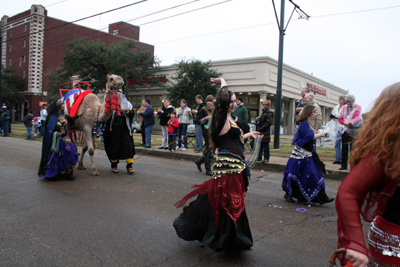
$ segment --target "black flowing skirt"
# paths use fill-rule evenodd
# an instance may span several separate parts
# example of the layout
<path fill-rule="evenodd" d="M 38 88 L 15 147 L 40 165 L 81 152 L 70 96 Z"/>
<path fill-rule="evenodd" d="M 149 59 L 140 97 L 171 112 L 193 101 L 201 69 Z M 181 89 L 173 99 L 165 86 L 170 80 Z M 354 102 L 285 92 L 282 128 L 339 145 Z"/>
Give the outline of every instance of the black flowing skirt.
<path fill-rule="evenodd" d="M 104 144 L 107 156 L 110 160 L 125 159 L 133 158 L 135 154 L 135 149 L 134 145 L 133 138 L 130 133 L 125 121 L 125 118 L 119 117 L 114 120 L 114 125 L 113 123 L 111 131 L 110 126 L 111 120 L 107 122 L 104 134 Z"/>
<path fill-rule="evenodd" d="M 189 206 L 183 207 L 183 213 L 174 221 L 173 225 L 179 237 L 187 241 L 193 241 L 197 240 L 201 242 L 203 246 L 208 246 L 215 251 L 219 252 L 224 250 L 233 252 L 248 249 L 253 246 L 253 241 L 247 216 L 244 209 L 236 223 L 229 218 L 225 212 L 220 212 L 219 224 L 218 229 L 215 225 L 213 210 L 208 200 L 208 194 L 203 195 L 198 195 L 197 199 L 189 204 Z"/>

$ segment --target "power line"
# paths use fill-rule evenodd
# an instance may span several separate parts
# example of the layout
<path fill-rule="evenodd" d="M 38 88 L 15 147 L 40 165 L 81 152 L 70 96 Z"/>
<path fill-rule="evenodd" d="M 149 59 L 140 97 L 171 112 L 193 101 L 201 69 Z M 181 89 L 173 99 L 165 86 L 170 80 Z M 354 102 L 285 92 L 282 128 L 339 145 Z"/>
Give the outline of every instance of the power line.
<path fill-rule="evenodd" d="M 140 1 L 123 6 L 113 9 L 106 11 L 93 15 L 86 17 L 73 21 L 65 23 L 60 25 L 45 29 L 41 30 L 18 37 L 3 41 L 4 42 L 11 41 L 25 37 L 42 32 L 44 32 L 53 29 L 68 25 L 74 23 L 94 17 L 108 13 L 121 9 L 148 1 L 149 0 L 140 0 Z"/>
<path fill-rule="evenodd" d="M 189 2 L 175 6 L 165 9 L 148 14 L 140 17 L 129 20 L 127 21 L 130 21 L 142 18 L 173 9 L 179 7 L 199 1 L 200 0 L 196 0 Z M 229 1 L 226 1 L 214 4 L 200 8 L 181 13 L 176 15 L 172 16 L 173 17 L 180 15 L 181 15 L 192 12 L 197 10 L 206 8 L 230 1 L 232 0 L 227 0 Z M 101 32 L 101 30 L 109 28 L 108 27 L 108 26 L 97 30 L 99 31 L 99 35 L 97 35 L 91 38 L 86 38 L 85 41 L 86 41 L 98 38 L 105 35 L 107 35 L 110 33 Z M 64 43 L 69 39 L 65 39 L 53 43 L 51 44 L 46 44 L 46 46 L 50 46 L 54 45 L 58 43 Z M 47 51 L 53 49 L 54 49 L 68 45 L 66 44 L 54 47 L 45 49 L 42 49 L 42 51 Z M 128 30 L 137 26 L 133 25 L 131 26 L 133 27 L 128 27 L 123 30 Z M 76 37 L 87 35 L 87 33 L 75 36 Z M 9 53 L 6 55 L 13 55 L 17 54 L 17 52 L 15 53 Z M 150 22 L 150 23 L 161 20 L 159 19 L 155 20 Z M 162 18 L 165 19 L 167 18 Z"/>
<path fill-rule="evenodd" d="M 69 1 L 67 0 L 63 0 L 52 4 L 50 4 L 44 7 L 48 7 L 51 6 L 64 2 Z"/>
<path fill-rule="evenodd" d="M 275 22 L 270 22 L 272 23 L 268 23 L 250 26 L 238 28 L 222 31 L 193 36 L 182 38 L 171 40 L 156 43 L 153 45 L 161 44 L 189 39 L 218 34 L 228 32 L 236 31 L 240 30 L 253 28 L 270 25 L 275 24 Z M 325 17 L 342 15 L 346 15 L 356 13 L 361 13 L 375 11 L 382 10 L 386 9 L 399 8 L 400 6 L 390 6 L 392 7 L 387 7 L 379 8 L 364 10 L 345 12 L 331 14 L 315 16 L 310 17 L 309 19 L 321 18 Z M 301 20 L 299 19 L 292 19 L 295 20 Z"/>
<path fill-rule="evenodd" d="M 154 45 L 185 40 L 190 39 L 212 35 L 223 33 L 253 28 L 271 25 L 275 24 L 275 22 L 270 22 L 272 23 L 268 23 L 238 28 L 222 31 L 192 36 L 171 40 L 159 42 L 154 44 Z M 330 14 L 315 16 L 310 17 L 310 19 L 327 17 L 331 16 L 346 15 L 357 13 L 369 12 L 388 9 L 399 8 L 400 6 L 389 6 L 391 7 L 386 7 L 363 10 L 345 12 Z M 192 3 L 199 0 L 195 0 L 187 3 L 162 10 L 155 12 L 139 17 L 125 21 L 127 22 L 142 18 L 149 16 L 169 10 L 184 5 Z M 148 24 L 169 18 L 188 13 L 195 11 L 193 10 L 185 12 L 176 15 L 161 19 L 154 20 L 140 25 L 139 26 Z M 93 38 L 85 39 L 88 40 L 98 38 L 102 35 L 105 35 L 109 33 L 105 33 L 100 31 L 109 27 L 105 27 L 97 30 L 102 34 Z M 46 49 L 46 50 L 57 49 L 55 48 L 66 46 L 65 44 L 63 45 Z M 65 40 L 61 40 L 48 46 L 53 45 L 57 43 L 65 42 Z M 223 2 L 217 3 L 206 7 L 208 7 L 222 3 L 229 2 L 225 1 Z M 7 55 L 12 55 L 17 53 L 7 53 Z M 74 22 L 70 22 L 63 25 L 70 24 Z M 203 9 L 204 7 L 195 10 Z M 299 20 L 298 18 L 293 20 Z M 138 3 L 143 2 L 142 0 Z M 77 37 L 82 36 L 81 34 Z M 109 10 L 105 12 L 110 12 Z M 103 14 L 102 12 L 98 14 Z M 84 18 L 79 20 L 86 19 Z M 124 29 L 128 30 L 129 28 Z M 132 28 L 136 26 L 130 27 Z M 22 37 L 18 37 L 17 39 Z M 41 50 L 45 51 L 45 49 Z"/>
<path fill-rule="evenodd" d="M 370 9 L 365 10 L 353 11 L 339 13 L 323 15 L 316 16 L 310 17 L 313 18 L 317 18 L 333 16 L 344 15 L 358 13 L 368 12 L 382 10 L 388 9 L 399 8 L 400 6 L 400 5 L 396 6 L 386 7 Z"/>
<path fill-rule="evenodd" d="M 221 4 L 231 1 L 232 0 L 227 0 L 222 2 L 221 2 L 210 5 L 196 9 L 188 11 L 174 15 L 167 17 L 156 20 L 149 22 L 138 25 L 139 26 L 141 26 L 156 22 L 167 19 L 181 15 L 189 13 L 203 9 L 207 8 Z"/>

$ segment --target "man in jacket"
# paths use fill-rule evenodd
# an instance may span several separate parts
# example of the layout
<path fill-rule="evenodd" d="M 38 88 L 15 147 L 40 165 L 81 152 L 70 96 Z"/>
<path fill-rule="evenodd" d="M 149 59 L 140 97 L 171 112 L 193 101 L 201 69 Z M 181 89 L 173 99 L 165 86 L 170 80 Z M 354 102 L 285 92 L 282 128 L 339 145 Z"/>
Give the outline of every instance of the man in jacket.
<path fill-rule="evenodd" d="M 206 104 L 198 113 L 197 117 L 201 125 L 201 127 L 205 144 L 202 157 L 201 157 L 195 161 L 197 167 L 200 172 L 202 172 L 201 164 L 205 162 L 206 175 L 212 176 L 211 163 L 213 156 L 213 152 L 210 147 L 209 134 L 209 122 L 212 116 L 214 108 L 214 98 L 211 94 L 206 97 Z"/>
<path fill-rule="evenodd" d="M 26 127 L 28 135 L 27 140 L 33 140 L 35 139 L 32 134 L 32 123 L 33 117 L 32 112 L 33 111 L 29 110 L 27 115 L 24 118 L 24 123 Z"/>
<path fill-rule="evenodd" d="M 145 132 L 146 142 L 145 148 L 151 148 L 151 134 L 153 127 L 155 123 L 154 113 L 154 109 L 152 105 L 151 106 L 151 101 L 150 99 L 147 99 L 143 100 L 142 104 L 145 108 L 145 110 L 139 114 L 143 116 L 143 123 L 145 128 Z"/>
<path fill-rule="evenodd" d="M 242 120 L 246 122 L 247 124 L 248 118 L 248 112 L 246 107 L 244 106 L 243 99 L 242 97 L 237 97 L 236 102 L 237 105 L 235 109 L 232 113 L 233 116 L 237 117 Z"/>
<path fill-rule="evenodd" d="M 258 160 L 263 162 L 264 163 L 269 162 L 270 156 L 269 141 L 270 143 L 270 128 L 273 123 L 274 119 L 274 110 L 271 109 L 271 102 L 268 100 L 264 100 L 263 104 L 264 108 L 262 112 L 262 114 L 257 124 L 257 130 L 263 135 L 264 135 L 263 139 L 261 141 L 261 145 Z M 264 153 L 264 160 L 262 160 L 262 156 Z"/>
<path fill-rule="evenodd" d="M 3 103 L 1 117 L 3 133 L 3 136 L 8 136 L 9 130 L 9 124 L 11 119 L 10 112 L 4 104 Z"/>

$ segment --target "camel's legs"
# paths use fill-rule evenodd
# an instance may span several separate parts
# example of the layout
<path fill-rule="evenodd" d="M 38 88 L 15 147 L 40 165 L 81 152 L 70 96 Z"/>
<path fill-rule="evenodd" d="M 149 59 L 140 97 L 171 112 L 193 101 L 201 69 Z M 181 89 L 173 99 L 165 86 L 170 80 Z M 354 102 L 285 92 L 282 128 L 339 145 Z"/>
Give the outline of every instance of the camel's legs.
<path fill-rule="evenodd" d="M 86 142 L 86 138 L 84 138 L 84 140 L 81 153 L 79 157 L 78 163 L 78 167 L 76 167 L 80 170 L 82 170 L 86 169 L 83 164 L 83 159 L 85 154 L 88 149 L 87 143 Z"/>
<path fill-rule="evenodd" d="M 91 169 L 90 173 L 92 176 L 96 176 L 100 175 L 95 166 L 94 161 L 94 151 L 92 135 L 92 128 L 88 126 L 85 126 L 84 128 L 84 132 L 86 141 L 85 143 L 86 149 L 88 152 L 90 156 L 91 160 Z"/>

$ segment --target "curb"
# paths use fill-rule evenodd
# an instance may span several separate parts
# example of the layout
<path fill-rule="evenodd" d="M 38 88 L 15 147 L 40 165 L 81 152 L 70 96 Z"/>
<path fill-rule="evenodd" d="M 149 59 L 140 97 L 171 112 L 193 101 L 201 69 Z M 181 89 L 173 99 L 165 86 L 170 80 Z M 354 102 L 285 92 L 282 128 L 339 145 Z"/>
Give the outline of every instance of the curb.
<path fill-rule="evenodd" d="M 157 149 L 150 149 L 142 147 L 134 147 L 137 154 L 154 156 L 159 157 L 166 158 L 172 158 L 180 160 L 193 161 L 197 160 L 202 154 L 202 153 L 195 154 L 191 154 L 191 152 L 170 152 L 165 150 Z M 257 162 L 253 169 L 261 170 L 266 169 L 269 171 L 278 172 L 284 172 L 286 165 L 272 162 L 266 163 Z M 327 169 L 328 173 L 324 175 L 324 178 L 339 180 L 343 180 L 348 175 L 349 171 L 340 171 L 329 169 Z M 11 137 L 21 138 L 25 139 L 24 137 L 13 135 L 8 135 Z M 42 139 L 36 139 L 32 141 L 42 141 Z M 96 147 L 96 149 L 105 149 L 100 147 Z"/>
<path fill-rule="evenodd" d="M 184 152 L 170 152 L 165 150 L 157 149 L 150 149 L 142 147 L 134 147 L 137 154 L 154 156 L 158 157 L 167 158 L 171 158 L 180 160 L 193 161 L 197 160 L 202 154 L 200 153 L 196 154 L 192 154 Z M 261 170 L 266 169 L 269 171 L 280 172 L 284 172 L 286 166 L 285 164 L 273 163 L 270 162 L 265 164 L 258 161 L 253 169 Z M 332 170 L 327 170 L 329 175 L 324 175 L 324 178 L 339 180 L 344 180 L 348 173 L 349 172 Z"/>

